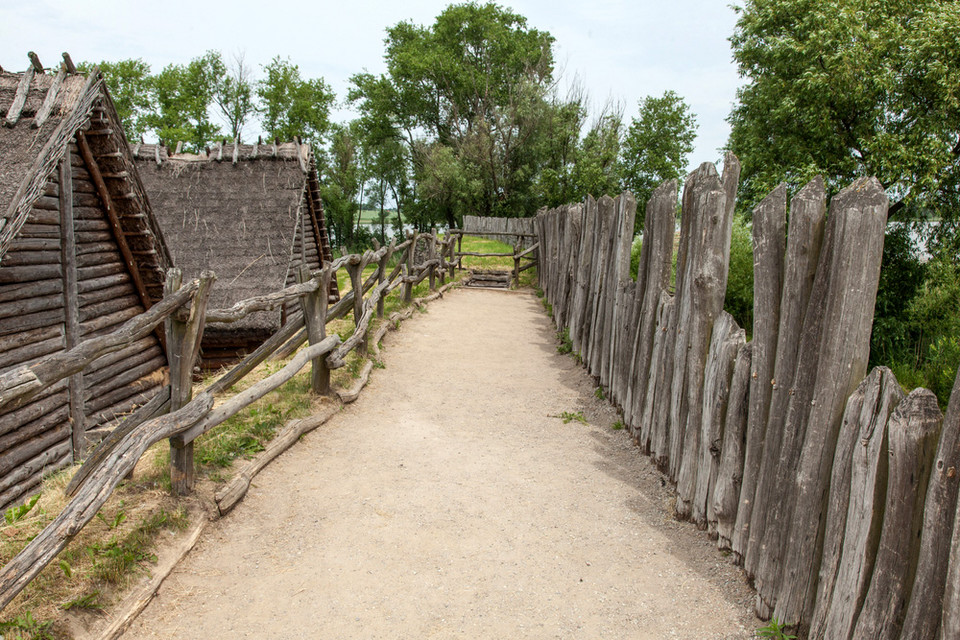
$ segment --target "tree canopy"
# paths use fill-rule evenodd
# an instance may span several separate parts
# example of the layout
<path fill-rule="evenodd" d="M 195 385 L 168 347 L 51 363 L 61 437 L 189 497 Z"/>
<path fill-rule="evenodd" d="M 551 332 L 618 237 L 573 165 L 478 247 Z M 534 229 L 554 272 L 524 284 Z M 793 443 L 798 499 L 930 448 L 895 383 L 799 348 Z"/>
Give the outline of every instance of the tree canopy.
<path fill-rule="evenodd" d="M 743 163 L 741 201 L 749 209 L 781 180 L 797 187 L 819 173 L 834 190 L 858 176 L 875 175 L 891 196 L 891 216 L 903 211 L 953 217 L 960 208 L 960 64 L 960 3 L 939 0 L 746 0 L 731 39 L 734 57 L 746 83 L 738 92 L 738 101 L 729 118 L 732 128 L 729 146 Z"/>

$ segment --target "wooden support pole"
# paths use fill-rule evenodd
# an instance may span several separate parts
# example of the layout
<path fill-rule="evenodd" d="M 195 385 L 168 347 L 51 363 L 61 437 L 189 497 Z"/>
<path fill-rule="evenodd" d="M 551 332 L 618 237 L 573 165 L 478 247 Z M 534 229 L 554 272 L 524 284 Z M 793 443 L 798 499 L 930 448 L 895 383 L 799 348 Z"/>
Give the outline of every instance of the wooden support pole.
<path fill-rule="evenodd" d="M 428 250 L 427 259 L 429 263 L 436 259 L 436 238 L 437 232 L 435 227 L 431 229 L 431 234 L 428 241 Z M 430 291 L 434 291 L 436 287 L 436 274 L 437 268 L 436 264 L 430 264 L 429 269 L 429 287 Z"/>
<path fill-rule="evenodd" d="M 513 282 L 516 287 L 519 287 L 520 261 L 520 244 L 519 242 L 513 246 L 513 259 L 514 265 L 512 275 Z"/>
<path fill-rule="evenodd" d="M 325 324 L 325 319 L 327 307 L 327 293 L 332 270 L 328 267 L 323 269 L 318 277 L 320 285 L 316 291 L 301 296 L 301 305 L 303 310 L 309 344 L 313 345 L 319 343 L 326 337 Z M 317 358 L 312 362 L 311 387 L 313 393 L 320 395 L 330 394 L 330 371 L 323 358 Z M 297 282 L 301 284 L 311 279 L 310 267 L 303 263 L 296 274 Z"/>
<path fill-rule="evenodd" d="M 215 276 L 210 272 L 202 272 L 200 285 L 193 299 L 188 318 L 183 321 L 175 315 L 170 316 L 166 322 L 167 349 L 170 366 L 170 380 L 171 388 L 170 409 L 171 413 L 185 406 L 192 398 L 192 384 L 193 368 L 199 353 L 205 320 L 206 305 Z M 194 452 L 192 439 L 188 441 L 180 437 L 171 437 L 170 441 L 171 483 L 174 493 L 181 496 L 190 494 L 195 481 Z M 182 274 L 179 269 L 172 269 L 168 271 L 164 291 L 166 296 L 173 293 L 182 285 Z"/>
<path fill-rule="evenodd" d="M 361 322 L 363 314 L 363 294 L 362 271 L 364 267 L 364 261 L 352 262 L 348 263 L 347 267 L 351 282 L 351 287 L 354 292 L 357 292 L 353 299 L 354 306 L 353 311 L 355 326 L 355 331 L 362 331 Z M 365 357 L 367 352 L 367 343 L 365 335 L 358 345 L 357 352 L 361 357 Z"/>
<path fill-rule="evenodd" d="M 76 246 L 74 226 L 71 154 L 68 146 L 59 169 L 60 228 L 61 232 L 61 256 L 63 268 L 63 292 L 65 315 L 65 349 L 72 349 L 80 342 L 79 307 L 77 284 Z M 79 372 L 71 376 L 68 383 L 70 420 L 72 427 L 72 438 L 73 460 L 78 461 L 83 455 L 85 428 L 83 373 Z"/>
<path fill-rule="evenodd" d="M 386 269 L 394 251 L 395 250 L 396 240 L 392 239 L 387 251 L 380 259 L 378 265 L 377 278 L 378 284 L 384 282 L 386 275 Z M 384 314 L 384 297 L 382 297 L 378 300 L 377 307 L 377 318 L 383 318 Z"/>
<path fill-rule="evenodd" d="M 408 304 L 412 303 L 412 291 L 413 285 L 405 278 L 413 276 L 412 272 L 414 261 L 414 257 L 417 239 L 417 234 L 414 230 L 413 232 L 408 233 L 409 244 L 406 251 L 405 270 L 404 275 L 405 277 L 403 287 L 403 300 L 404 304 Z"/>

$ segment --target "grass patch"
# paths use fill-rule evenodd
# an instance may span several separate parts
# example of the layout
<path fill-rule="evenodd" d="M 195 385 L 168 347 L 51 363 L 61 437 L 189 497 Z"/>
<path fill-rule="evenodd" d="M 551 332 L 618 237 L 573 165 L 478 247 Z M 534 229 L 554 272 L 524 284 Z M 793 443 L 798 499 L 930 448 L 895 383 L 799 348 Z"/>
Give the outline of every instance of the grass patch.
<path fill-rule="evenodd" d="M 568 424 L 571 422 L 575 421 L 585 425 L 588 424 L 586 419 L 582 412 L 570 412 L 564 411 L 558 416 L 564 424 Z"/>
<path fill-rule="evenodd" d="M 620 420 L 618 420 L 612 424 L 611 427 L 612 430 L 623 430 L 625 427 L 624 423 Z"/>

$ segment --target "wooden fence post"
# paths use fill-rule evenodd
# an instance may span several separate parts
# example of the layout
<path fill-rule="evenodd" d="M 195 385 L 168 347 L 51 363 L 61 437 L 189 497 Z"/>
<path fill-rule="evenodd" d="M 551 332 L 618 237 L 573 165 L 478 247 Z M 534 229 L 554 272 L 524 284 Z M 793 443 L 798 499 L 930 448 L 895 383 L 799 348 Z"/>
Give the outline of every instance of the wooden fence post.
<path fill-rule="evenodd" d="M 412 292 L 413 284 L 406 278 L 413 278 L 413 272 L 414 258 L 417 239 L 417 231 L 409 232 L 407 237 L 410 242 L 406 250 L 406 254 L 403 291 L 403 301 L 406 305 L 412 303 Z"/>
<path fill-rule="evenodd" d="M 432 264 L 436 257 L 436 238 L 437 232 L 435 227 L 431 229 L 431 234 L 428 241 L 428 247 L 427 260 L 431 263 L 429 267 L 429 287 L 430 291 L 434 291 L 436 287 L 436 265 Z"/>
<path fill-rule="evenodd" d="M 452 280 L 455 276 L 455 270 L 457 266 L 456 250 L 455 248 L 457 241 L 457 237 L 451 234 L 447 240 L 447 249 L 449 253 L 450 259 L 448 263 L 449 276 Z"/>
<path fill-rule="evenodd" d="M 318 277 L 318 287 L 316 291 L 301 296 L 300 301 L 303 310 L 309 345 L 313 345 L 318 343 L 326 337 L 325 320 L 328 303 L 328 293 L 332 272 L 329 266 L 325 266 Z M 312 361 L 311 384 L 312 392 L 319 395 L 327 395 L 330 390 L 330 371 L 325 362 L 325 358 L 317 358 Z M 309 265 L 301 264 L 296 274 L 298 285 L 307 282 L 312 278 Z"/>
<path fill-rule="evenodd" d="M 353 303 L 354 307 L 353 311 L 355 326 L 355 331 L 359 331 L 361 320 L 363 313 L 363 290 L 362 273 L 367 260 L 355 255 L 346 266 L 350 276 L 352 289 L 354 293 Z M 367 353 L 367 339 L 365 335 L 357 346 L 357 352 L 359 356 L 365 357 Z"/>
<path fill-rule="evenodd" d="M 514 286 L 519 287 L 519 277 L 520 269 L 519 271 L 520 260 L 519 255 L 520 251 L 520 247 L 519 243 L 513 245 L 513 259 L 514 265 L 512 275 Z"/>
<path fill-rule="evenodd" d="M 386 269 L 391 258 L 395 250 L 396 240 L 392 239 L 390 244 L 386 252 L 381 258 L 378 264 L 378 285 L 383 283 L 385 279 Z M 384 312 L 385 294 L 377 300 L 377 318 L 383 318 Z"/>
<path fill-rule="evenodd" d="M 201 274 L 200 286 L 193 299 L 187 319 L 182 321 L 175 312 L 165 322 L 171 391 L 170 412 L 175 412 L 187 404 L 192 398 L 193 368 L 199 353 L 205 322 L 206 305 L 215 276 L 212 272 L 206 271 Z M 182 496 L 190 494 L 195 481 L 194 450 L 193 441 L 186 442 L 182 437 L 171 437 L 170 441 L 170 472 L 172 489 L 176 495 Z M 182 286 L 182 272 L 178 269 L 169 269 L 165 286 L 165 294 L 172 294 Z"/>

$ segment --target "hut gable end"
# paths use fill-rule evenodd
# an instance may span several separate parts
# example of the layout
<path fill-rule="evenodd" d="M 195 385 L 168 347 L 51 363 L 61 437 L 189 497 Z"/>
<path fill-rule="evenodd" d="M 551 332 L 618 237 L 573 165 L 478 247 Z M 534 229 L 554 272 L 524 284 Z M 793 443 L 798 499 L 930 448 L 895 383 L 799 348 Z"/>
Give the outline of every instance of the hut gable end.
<path fill-rule="evenodd" d="M 309 146 L 294 142 L 276 145 L 251 145 L 226 143 L 199 155 L 174 153 L 164 145 L 138 144 L 135 156 L 139 171 L 168 242 L 173 259 L 188 278 L 208 269 L 217 273 L 218 282 L 211 294 L 210 305 L 226 308 L 241 300 L 281 289 L 292 280 L 294 271 L 305 261 L 314 271 L 332 258 L 326 237 L 322 209 L 312 201 L 313 193 L 318 191 L 318 180 Z M 202 354 L 205 367 L 216 367 L 252 349 L 278 329 L 285 318 L 285 311 L 256 313 L 232 325 L 213 325 L 206 327 Z"/>
<path fill-rule="evenodd" d="M 86 75 L 75 73 L 65 57 L 65 63 L 49 73 L 29 71 L 20 74 L 0 72 L 0 372 L 72 347 L 91 337 L 110 332 L 160 299 L 170 258 L 103 79 L 97 69 Z M 158 335 L 150 335 L 125 349 L 101 357 L 83 371 L 41 392 L 28 404 L 13 410 L 0 408 L 0 509 L 16 503 L 35 490 L 44 475 L 80 458 L 87 448 L 116 426 L 125 414 L 152 398 L 165 383 L 167 361 Z"/>

